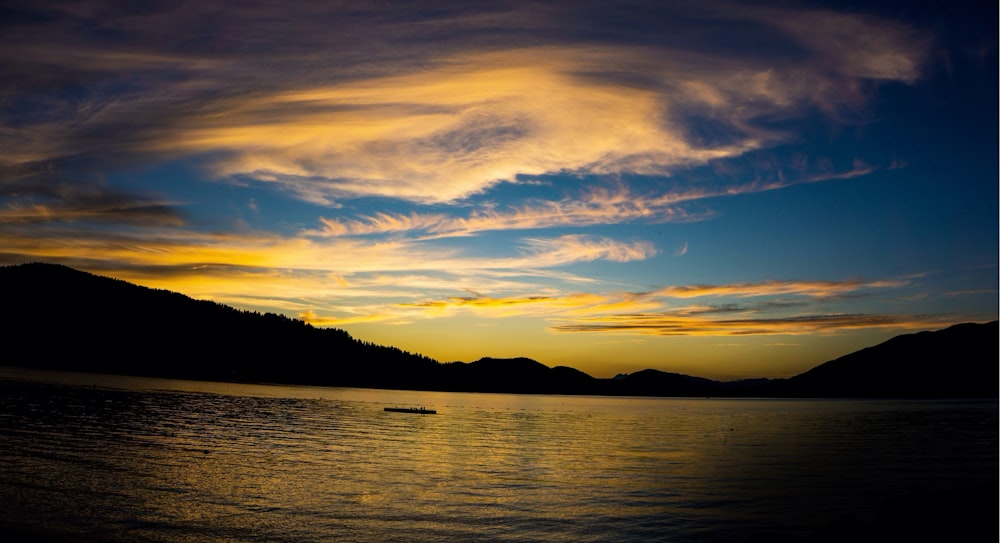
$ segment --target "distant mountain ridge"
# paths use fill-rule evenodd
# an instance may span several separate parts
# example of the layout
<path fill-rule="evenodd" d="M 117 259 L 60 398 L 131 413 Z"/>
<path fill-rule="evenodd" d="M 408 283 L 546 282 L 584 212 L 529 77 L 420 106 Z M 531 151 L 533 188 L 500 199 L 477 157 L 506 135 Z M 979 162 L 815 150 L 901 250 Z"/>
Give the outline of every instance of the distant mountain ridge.
<path fill-rule="evenodd" d="M 93 372 L 208 380 L 453 391 L 650 396 L 839 397 L 998 397 L 998 322 L 959 324 L 940 331 L 903 335 L 830 361 L 789 379 L 724 382 L 650 369 L 603 380 L 566 366 L 549 367 L 528 358 L 500 359 L 486 357 L 474 362 L 442 363 L 421 355 L 357 340 L 343 330 L 318 328 L 281 315 L 244 311 L 210 301 L 199 301 L 174 292 L 152 289 L 54 264 L 35 263 L 0 267 L 0 291 L 4 298 L 2 330 L 8 347 L 0 365 Z"/>

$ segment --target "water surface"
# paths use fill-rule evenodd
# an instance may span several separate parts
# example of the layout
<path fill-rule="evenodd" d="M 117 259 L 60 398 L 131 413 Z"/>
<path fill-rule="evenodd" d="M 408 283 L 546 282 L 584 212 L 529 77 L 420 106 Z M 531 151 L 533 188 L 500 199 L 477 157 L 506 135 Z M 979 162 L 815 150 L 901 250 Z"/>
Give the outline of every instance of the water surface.
<path fill-rule="evenodd" d="M 848 513 L 869 521 L 885 500 L 915 488 L 952 489 L 997 482 L 997 401 L 890 401 L 624 398 L 448 393 L 229 384 L 27 371 L 0 368 L 0 525 L 103 541 L 198 542 L 455 541 L 742 541 L 751 533 L 767 530 L 800 535 Z M 439 412 L 437 416 L 383 412 L 385 406 L 424 406 Z"/>

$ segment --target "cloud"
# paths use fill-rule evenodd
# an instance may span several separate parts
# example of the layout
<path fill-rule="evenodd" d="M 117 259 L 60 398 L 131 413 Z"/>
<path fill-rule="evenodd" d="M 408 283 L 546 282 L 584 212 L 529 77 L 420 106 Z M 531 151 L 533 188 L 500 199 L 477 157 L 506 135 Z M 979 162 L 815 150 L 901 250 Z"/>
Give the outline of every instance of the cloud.
<path fill-rule="evenodd" d="M 113 224 L 150 227 L 162 227 L 183 226 L 187 221 L 177 202 L 114 190 L 99 186 L 64 183 L 40 184 L 9 183 L 5 186 L 0 183 L 0 226 L 9 225 L 74 223 L 79 224 Z"/>
<path fill-rule="evenodd" d="M 450 297 L 438 300 L 424 300 L 411 303 L 401 304 L 402 307 L 429 310 L 434 317 L 453 315 L 462 311 L 468 311 L 480 315 L 500 317 L 587 315 L 604 314 L 614 311 L 638 311 L 658 307 L 658 303 L 640 294 L 619 292 L 610 294 L 588 293 L 566 293 L 495 297 L 485 296 Z"/>
<path fill-rule="evenodd" d="M 325 274 L 327 282 L 344 283 L 356 274 L 437 272 L 450 275 L 477 274 L 484 276 L 516 273 L 525 276 L 548 273 L 546 269 L 599 260 L 625 262 L 647 258 L 656 253 L 655 247 L 644 241 L 621 242 L 605 237 L 574 235 L 528 238 L 513 254 L 484 257 L 471 256 L 459 249 L 430 245 L 418 241 L 396 240 L 376 242 L 347 238 L 309 239 L 256 231 L 236 233 L 204 233 L 185 228 L 119 231 L 96 228 L 71 230 L 62 225 L 8 224 L 0 232 L 0 244 L 4 249 L 0 259 L 9 262 L 41 260 L 81 265 L 86 269 L 144 270 L 147 275 L 159 270 L 176 282 L 178 270 L 201 273 L 211 270 L 249 270 L 258 275 L 272 269 Z"/>
<path fill-rule="evenodd" d="M 681 330 L 700 333 L 715 330 L 726 335 L 775 332 L 784 324 L 789 333 L 801 333 L 794 330 L 810 327 L 821 331 L 824 321 L 828 328 L 866 327 L 864 321 L 875 327 L 888 326 L 886 316 L 857 314 L 811 315 L 808 300 L 875 288 L 894 289 L 909 286 L 909 282 L 892 280 L 872 281 L 846 280 L 818 282 L 793 281 L 730 285 L 708 289 L 702 286 L 676 287 L 647 292 L 569 293 L 561 291 L 538 291 L 506 296 L 450 296 L 404 303 L 402 307 L 425 310 L 424 317 L 451 316 L 463 310 L 496 317 L 547 316 L 564 323 L 552 326 L 555 331 L 612 331 L 646 333 L 677 333 Z M 740 298 L 759 296 L 792 295 L 806 298 L 770 299 L 747 305 L 726 301 L 719 303 L 670 306 L 669 301 L 675 292 L 691 293 L 695 291 L 712 293 L 699 296 L 733 296 Z M 513 287 L 523 291 L 532 287 L 523 284 Z M 719 319 L 718 315 L 731 315 L 726 319 Z M 906 327 L 892 320 L 894 326 Z M 737 332 L 741 322 L 744 332 Z"/>
<path fill-rule="evenodd" d="M 520 204 L 501 208 L 487 207 L 472 210 L 465 216 L 442 213 L 381 213 L 353 218 L 321 218 L 323 229 L 303 231 L 303 235 L 322 236 L 353 236 L 398 233 L 439 237 L 454 237 L 467 236 L 489 231 L 525 230 L 558 227 L 580 227 L 624 223 L 639 220 L 655 223 L 700 221 L 712 216 L 710 212 L 692 212 L 677 206 L 678 202 L 706 197 L 706 193 L 693 191 L 654 196 L 632 193 L 624 184 L 611 188 L 596 186 L 587 188 L 579 196 L 553 200 L 536 199 Z"/>
<path fill-rule="evenodd" d="M 457 249 L 431 246 L 421 242 L 380 242 L 336 238 L 314 241 L 252 231 L 237 234 L 203 233 L 182 228 L 152 232 L 107 231 L 100 229 L 73 229 L 71 237 L 64 226 L 8 225 L 0 231 L 0 263 L 16 263 L 39 260 L 63 264 L 157 288 L 163 288 L 235 306 L 305 316 L 315 325 L 343 325 L 366 322 L 399 323 L 448 314 L 454 311 L 445 304 L 421 303 L 432 292 L 445 297 L 457 291 L 516 292 L 538 289 L 547 282 L 591 284 L 594 280 L 557 269 L 568 265 L 597 260 L 623 261 L 646 257 L 654 250 L 643 242 L 616 242 L 608 238 L 581 236 L 531 238 L 507 255 L 473 257 Z M 562 303 L 562 311 L 572 310 L 574 304 Z"/>
<path fill-rule="evenodd" d="M 709 186 L 694 184 L 663 189 L 653 193 L 639 193 L 623 183 L 587 186 L 577 194 L 557 200 L 534 199 L 515 205 L 475 209 L 462 216 L 454 212 L 418 213 L 399 213 L 381 212 L 349 218 L 320 218 L 323 228 L 302 230 L 305 236 L 357 236 L 391 234 L 402 234 L 432 237 L 462 237 L 489 231 L 521 230 L 560 227 L 580 227 L 626 223 L 640 221 L 651 223 L 686 223 L 707 220 L 715 215 L 711 210 L 693 211 L 683 205 L 701 200 L 781 189 L 793 185 L 854 177 L 871 173 L 875 168 L 855 163 L 851 169 L 816 172 L 799 167 L 798 175 L 786 174 L 779 169 L 775 171 L 774 178 L 758 179 L 744 183 Z"/>
<path fill-rule="evenodd" d="M 460 55 L 420 72 L 254 96 L 236 101 L 224 112 L 208 117 L 182 118 L 144 150 L 217 155 L 211 166 L 219 177 L 239 176 L 278 186 L 308 200 L 323 203 L 343 198 L 376 195 L 427 203 L 451 202 L 482 193 L 500 182 L 554 173 L 669 175 L 683 168 L 738 156 L 788 139 L 787 135 L 752 124 L 751 120 L 777 111 L 801 108 L 825 98 L 810 95 L 810 87 L 792 88 L 786 79 L 799 76 L 756 67 L 714 74 L 687 64 L 695 59 L 663 63 L 657 53 L 648 49 L 549 47 Z M 587 74 L 632 65 L 656 84 L 637 86 L 609 77 L 591 77 Z M 689 136 L 706 115 L 732 135 L 723 144 Z"/>
<path fill-rule="evenodd" d="M 805 48 L 813 53 L 812 58 L 823 67 L 853 77 L 877 80 L 896 80 L 908 83 L 914 83 L 921 75 L 921 66 L 929 49 L 931 38 L 916 29 L 870 15 L 845 13 L 824 9 L 812 10 L 766 9 L 741 11 L 748 16 L 765 20 L 785 32 Z"/>
<path fill-rule="evenodd" d="M 114 4 L 91 0 L 76 8 L 20 6 L 30 16 L 4 22 L 4 58 L 0 71 L 9 82 L 0 111 L 0 167 L 9 175 L 37 175 L 72 158 L 104 171 L 161 158 L 199 157 L 216 177 L 257 181 L 312 202 L 328 204 L 347 197 L 382 196 L 424 203 L 449 203 L 481 193 L 503 181 L 557 173 L 604 176 L 626 173 L 665 176 L 691 166 L 737 156 L 794 139 L 794 135 L 759 120 L 773 117 L 796 118 L 815 108 L 831 113 L 866 100 L 865 81 L 916 81 L 929 45 L 917 30 L 870 16 L 801 8 L 780 8 L 719 2 L 696 5 L 651 3 L 631 12 L 596 2 L 583 11 L 576 5 L 514 3 L 501 7 L 422 8 L 368 6 L 347 10 L 321 2 L 298 2 L 289 6 L 249 3 L 220 10 L 216 3 L 155 6 L 147 11 L 119 11 Z M 587 45 L 578 18 L 614 11 L 601 42 Z M 744 47 L 763 40 L 772 47 Z"/>
<path fill-rule="evenodd" d="M 947 317 L 925 317 L 909 315 L 877 314 L 815 314 L 773 318 L 714 319 L 697 317 L 685 317 L 671 314 L 649 313 L 645 314 L 627 314 L 580 319 L 573 323 L 553 325 L 551 329 L 560 332 L 591 332 L 626 333 L 667 336 L 679 335 L 694 336 L 796 335 L 839 332 L 860 329 L 878 329 L 913 330 L 939 327 L 951 323 Z"/>
<path fill-rule="evenodd" d="M 606 260 L 614 262 L 626 262 L 638 260 L 643 260 L 655 255 L 657 251 L 651 243 L 646 241 L 622 242 L 605 237 L 598 237 L 579 235 L 565 235 L 557 238 L 528 238 L 523 241 L 530 255 L 530 260 L 543 262 L 562 263 L 601 260 Z"/>
<path fill-rule="evenodd" d="M 897 280 L 879 280 L 875 281 L 853 280 L 829 281 L 770 281 L 755 283 L 737 283 L 717 285 L 692 285 L 670 286 L 657 291 L 657 295 L 670 298 L 690 298 L 712 296 L 756 297 L 780 295 L 796 295 L 820 298 L 842 296 L 862 290 L 884 288 L 897 288 L 909 285 L 908 280 L 901 279 Z"/>
<path fill-rule="evenodd" d="M 174 208 L 168 205 L 153 203 L 144 205 L 133 202 L 121 206 L 108 203 L 102 204 L 95 202 L 86 203 L 77 201 L 66 205 L 12 203 L 0 208 L 0 224 L 9 223 L 19 223 L 82 222 L 129 223 L 160 226 L 176 226 L 184 224 L 184 219 Z"/>
<path fill-rule="evenodd" d="M 562 172 L 604 175 L 623 172 L 653 175 L 669 174 L 673 169 L 740 154 L 762 146 L 756 135 L 728 145 L 709 148 L 691 145 L 665 118 L 667 97 L 664 93 L 575 75 L 596 65 L 648 64 L 647 51 L 596 50 L 553 47 L 461 55 L 419 72 L 274 93 L 239 101 L 223 113 L 210 117 L 181 118 L 147 149 L 168 153 L 206 153 L 220 156 L 212 161 L 215 174 L 221 177 L 242 176 L 277 185 L 307 199 L 321 201 L 369 195 L 386 196 L 421 202 L 450 202 L 483 192 L 499 182 L 529 176 Z"/>
<path fill-rule="evenodd" d="M 912 286 L 911 281 L 898 279 L 870 280 L 851 279 L 838 281 L 769 281 L 757 283 L 737 283 L 721 285 L 688 285 L 667 287 L 643 294 L 644 300 L 659 300 L 661 305 L 658 311 L 631 312 L 611 312 L 574 318 L 560 318 L 550 329 L 557 332 L 597 332 L 654 335 L 695 335 L 728 336 L 833 333 L 847 330 L 881 328 L 901 330 L 910 329 L 924 329 L 945 324 L 950 316 L 919 316 L 864 312 L 817 313 L 810 301 L 838 301 L 849 305 L 857 298 L 854 293 L 904 288 Z M 669 299 L 721 298 L 721 303 L 703 303 L 669 307 Z M 766 298 L 748 306 L 727 299 Z"/>
<path fill-rule="evenodd" d="M 282 309 L 316 323 L 395 322 L 460 313 L 563 318 L 558 327 L 647 324 L 667 331 L 670 319 L 728 330 L 718 316 L 746 317 L 745 328 L 776 329 L 781 319 L 757 319 L 764 312 L 814 311 L 804 304 L 906 285 L 905 281 L 796 281 L 670 286 L 651 292 L 565 292 L 606 289 L 605 278 L 587 276 L 571 266 L 599 261 L 621 264 L 647 261 L 659 253 L 650 241 L 571 233 L 565 229 L 628 223 L 691 223 L 715 216 L 696 202 L 863 175 L 881 167 L 860 161 L 836 166 L 813 158 L 756 165 L 773 147 L 800 140 L 793 121 L 813 121 L 817 111 L 834 120 L 864 109 L 876 84 L 917 82 L 932 44 L 917 29 L 861 13 L 716 1 L 692 3 L 636 2 L 626 6 L 601 1 L 428 4 L 224 2 L 213 0 L 151 4 L 136 10 L 111 1 L 15 2 L 0 23 L 0 261 L 50 260 L 207 298 Z M 254 186 L 254 198 L 238 198 L 262 225 L 283 207 L 262 186 L 326 208 L 317 227 L 281 224 L 283 234 L 248 229 L 206 233 L 206 222 L 185 213 L 188 203 L 142 190 L 144 172 L 166 163 L 201 167 L 211 180 Z M 499 198 L 514 185 L 542 184 L 555 177 L 565 180 L 562 194 L 516 201 Z M 444 240 L 512 230 L 524 231 L 523 237 L 488 253 L 480 246 Z"/>

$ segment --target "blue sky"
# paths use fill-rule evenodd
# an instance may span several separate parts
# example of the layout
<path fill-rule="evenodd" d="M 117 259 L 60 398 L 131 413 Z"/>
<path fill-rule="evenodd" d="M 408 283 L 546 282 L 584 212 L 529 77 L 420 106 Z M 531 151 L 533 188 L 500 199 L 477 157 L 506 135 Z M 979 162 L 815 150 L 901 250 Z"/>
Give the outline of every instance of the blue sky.
<path fill-rule="evenodd" d="M 0 75 L 0 264 L 49 261 L 243 308 L 283 314 L 446 361 L 521 355 L 603 376 L 650 367 L 721 379 L 788 376 L 893 335 L 997 318 L 998 206 L 997 9 L 988 2 L 902 8 L 891 3 L 759 2 L 418 2 L 414 3 L 262 2 L 12 2 L 0 6 Z"/>

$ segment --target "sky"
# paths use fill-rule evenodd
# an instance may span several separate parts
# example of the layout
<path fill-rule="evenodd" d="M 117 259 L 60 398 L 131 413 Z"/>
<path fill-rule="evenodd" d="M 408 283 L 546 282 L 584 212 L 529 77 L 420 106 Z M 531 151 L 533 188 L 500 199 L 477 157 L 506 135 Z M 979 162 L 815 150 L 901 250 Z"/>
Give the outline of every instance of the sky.
<path fill-rule="evenodd" d="M 651 368 L 723 380 L 789 376 L 900 334 L 998 318 L 998 15 L 995 3 L 625 1 L 393 2 L 4 0 L 0 13 L 0 265 L 47 261 L 249 310 L 278 313 L 443 361 L 522 356 L 604 377 Z M 82 314 L 74 308 L 52 307 L 52 322 L 68 326 Z"/>

